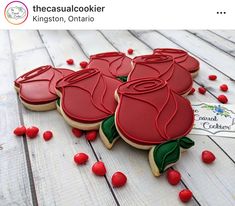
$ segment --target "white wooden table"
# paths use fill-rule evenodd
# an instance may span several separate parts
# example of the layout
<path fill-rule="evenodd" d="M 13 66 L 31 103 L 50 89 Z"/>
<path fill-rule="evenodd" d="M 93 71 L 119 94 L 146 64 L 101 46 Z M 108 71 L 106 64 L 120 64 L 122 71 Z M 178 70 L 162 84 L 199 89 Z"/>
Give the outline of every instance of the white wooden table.
<path fill-rule="evenodd" d="M 93 142 L 88 142 L 84 138 L 76 138 L 71 134 L 71 129 L 63 120 L 56 110 L 48 112 L 32 112 L 24 108 L 19 101 L 13 86 L 13 81 L 16 77 L 31 69 L 41 65 L 50 64 L 56 67 L 65 67 L 78 70 L 80 61 L 88 60 L 88 56 L 95 53 L 118 50 L 126 52 L 128 48 L 133 48 L 135 54 L 131 56 L 151 53 L 153 48 L 162 47 L 173 47 L 185 49 L 200 60 L 201 68 L 199 75 L 194 79 L 194 87 L 197 88 L 201 85 L 207 86 L 208 91 L 205 95 L 195 94 L 188 97 L 191 101 L 217 102 L 216 98 L 220 93 L 217 87 L 225 82 L 230 88 L 227 94 L 230 103 L 235 103 L 235 31 L 109 31 L 0 31 L 0 183 L 0 205 L 19 206 L 31 205 L 60 206 L 97 205 L 103 206 L 108 205 L 156 205 L 163 206 L 184 205 L 178 199 L 178 192 L 184 188 L 189 188 L 195 196 L 187 205 L 199 205 L 224 206 L 235 205 L 235 140 L 231 138 L 195 135 L 191 136 L 196 145 L 182 156 L 175 168 L 181 172 L 182 180 L 179 185 L 174 187 L 168 184 L 164 174 L 159 178 L 152 176 L 147 157 L 147 151 L 140 151 L 129 146 L 122 141 L 118 141 L 111 151 L 107 150 L 99 139 Z M 12 133 L 13 129 L 21 124 L 29 126 L 34 125 L 40 127 L 41 133 L 38 138 L 31 140 L 15 137 Z M 113 173 L 118 170 L 124 172 L 128 178 L 128 183 L 124 188 L 112 189 L 110 180 Z M 105 162 L 108 172 L 106 177 L 96 177 L 91 172 L 91 165 L 99 159 Z M 200 158 L 201 152 L 205 149 L 213 151 L 217 158 L 215 163 L 209 166 L 202 163 Z M 84 152 L 89 154 L 90 158 L 86 166 L 78 167 L 73 162 L 73 155 L 78 152 Z M 46 143 L 40 135 L 46 130 L 53 130 L 54 138 Z M 216 82 L 208 82 L 208 74 L 215 74 L 219 77 Z M 73 58 L 77 63 L 73 66 L 68 66 L 65 60 L 69 58 Z"/>

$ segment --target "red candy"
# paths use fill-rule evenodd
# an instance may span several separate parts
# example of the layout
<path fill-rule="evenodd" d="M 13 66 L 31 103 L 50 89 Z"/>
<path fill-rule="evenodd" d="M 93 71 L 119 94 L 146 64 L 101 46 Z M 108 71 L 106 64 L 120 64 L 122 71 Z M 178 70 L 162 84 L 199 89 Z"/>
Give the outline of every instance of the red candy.
<path fill-rule="evenodd" d="M 203 150 L 201 157 L 203 162 L 207 164 L 211 164 L 214 160 L 215 162 L 216 157 L 215 156 L 211 151 L 205 150 L 204 152 Z"/>
<path fill-rule="evenodd" d="M 127 177 L 121 172 L 117 172 L 113 174 L 112 179 L 112 183 L 113 187 L 121 187 L 125 185 L 127 181 Z"/>
<path fill-rule="evenodd" d="M 81 61 L 83 62 L 80 62 L 80 66 L 83 68 L 86 68 L 88 64 L 89 63 L 85 61 Z"/>
<path fill-rule="evenodd" d="M 73 133 L 75 137 L 81 137 L 83 133 L 80 129 L 74 128 L 72 128 L 72 133 Z"/>
<path fill-rule="evenodd" d="M 20 126 L 14 129 L 16 130 L 13 131 L 16 136 L 21 136 L 25 134 L 26 133 L 26 129 L 25 126 Z"/>
<path fill-rule="evenodd" d="M 28 136 L 30 138 L 34 138 L 38 135 L 39 129 L 37 127 L 33 126 L 26 129 L 26 136 Z"/>
<path fill-rule="evenodd" d="M 192 88 L 189 93 L 189 95 L 190 95 L 194 94 L 195 90 L 195 88 Z"/>
<path fill-rule="evenodd" d="M 206 89 L 204 87 L 200 87 L 199 86 L 198 91 L 200 94 L 205 94 L 206 93 Z"/>
<path fill-rule="evenodd" d="M 84 164 L 87 162 L 88 158 L 89 158 L 87 154 L 83 153 L 77 153 L 74 157 L 74 162 L 79 165 Z"/>
<path fill-rule="evenodd" d="M 97 131 L 88 131 L 90 132 L 86 132 L 86 136 L 85 136 L 88 141 L 92 141 L 96 139 L 97 135 Z"/>
<path fill-rule="evenodd" d="M 73 65 L 74 64 L 74 60 L 73 59 L 69 59 L 66 61 L 68 65 Z"/>
<path fill-rule="evenodd" d="M 104 176 L 106 173 L 106 169 L 104 163 L 100 161 L 96 162 L 92 167 L 92 172 L 97 175 L 100 176 Z"/>
<path fill-rule="evenodd" d="M 130 48 L 129 48 L 127 52 L 128 52 L 129 55 L 133 54 L 134 50 Z"/>
<path fill-rule="evenodd" d="M 189 201 L 192 197 L 192 192 L 188 189 L 184 189 L 180 191 L 179 196 L 180 200 L 185 203 Z"/>
<path fill-rule="evenodd" d="M 217 98 L 219 102 L 224 103 L 222 104 L 226 104 L 228 101 L 227 97 L 224 95 L 219 95 Z"/>
<path fill-rule="evenodd" d="M 212 80 L 213 81 L 217 79 L 217 76 L 215 75 L 210 75 L 208 76 L 209 80 Z"/>
<path fill-rule="evenodd" d="M 167 178 L 168 182 L 172 185 L 176 185 L 180 182 L 181 178 L 181 176 L 180 172 L 176 171 L 178 170 L 173 170 L 172 169 L 168 170 L 167 174 Z"/>
<path fill-rule="evenodd" d="M 225 92 L 228 91 L 228 86 L 226 84 L 222 84 L 221 86 L 220 84 L 220 90 Z"/>
<path fill-rule="evenodd" d="M 46 131 L 43 133 L 43 137 L 45 141 L 49 141 L 53 136 L 53 133 L 50 131 Z"/>

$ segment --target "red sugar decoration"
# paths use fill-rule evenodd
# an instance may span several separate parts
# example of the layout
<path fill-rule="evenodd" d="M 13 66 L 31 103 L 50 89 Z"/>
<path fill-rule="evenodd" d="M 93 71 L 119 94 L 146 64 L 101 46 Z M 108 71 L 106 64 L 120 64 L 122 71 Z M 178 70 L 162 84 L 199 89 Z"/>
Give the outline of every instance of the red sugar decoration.
<path fill-rule="evenodd" d="M 92 167 L 92 172 L 97 175 L 100 176 L 104 176 L 106 173 L 106 169 L 104 163 L 101 161 L 99 161 L 95 163 Z"/>
<path fill-rule="evenodd" d="M 194 94 L 195 90 L 195 88 L 192 88 L 189 93 L 189 95 L 190 95 Z"/>
<path fill-rule="evenodd" d="M 217 76 L 215 75 L 210 75 L 208 76 L 209 80 L 212 80 L 213 81 L 217 79 Z"/>
<path fill-rule="evenodd" d="M 200 94 L 205 94 L 206 93 L 206 89 L 204 87 L 200 87 L 199 86 L 198 91 Z"/>
<path fill-rule="evenodd" d="M 43 133 L 43 137 L 45 141 L 49 141 L 53 136 L 53 133 L 50 131 L 46 131 Z"/>
<path fill-rule="evenodd" d="M 83 133 L 80 129 L 74 128 L 72 128 L 72 133 L 73 133 L 75 137 L 81 137 Z"/>
<path fill-rule="evenodd" d="M 179 196 L 180 200 L 185 203 L 189 201 L 192 197 L 192 192 L 188 189 L 184 189 L 180 191 Z"/>
<path fill-rule="evenodd" d="M 86 132 L 86 135 L 85 136 L 88 141 L 92 141 L 96 139 L 97 135 L 97 131 L 90 131 Z"/>
<path fill-rule="evenodd" d="M 227 97 L 224 95 L 219 95 L 217 98 L 219 102 L 224 103 L 222 104 L 226 104 L 228 101 Z"/>
<path fill-rule="evenodd" d="M 13 132 L 16 136 L 21 136 L 25 134 L 26 133 L 26 129 L 25 126 L 20 126 L 16 128 L 15 128 Z"/>
<path fill-rule="evenodd" d="M 73 59 L 70 59 L 66 60 L 66 61 L 68 65 L 73 65 L 74 64 L 74 60 Z"/>
<path fill-rule="evenodd" d="M 87 154 L 83 153 L 77 153 L 74 157 L 74 162 L 79 165 L 84 164 L 86 163 L 89 157 Z"/>
<path fill-rule="evenodd" d="M 129 48 L 127 52 L 128 52 L 129 55 L 132 55 L 134 51 L 132 48 Z"/>
<path fill-rule="evenodd" d="M 220 84 L 220 90 L 225 92 L 228 91 L 228 86 L 226 84 L 222 84 L 221 86 Z"/>
<path fill-rule="evenodd" d="M 80 62 L 81 69 L 82 68 L 86 68 L 88 64 L 88 62 L 84 61 Z"/>
<path fill-rule="evenodd" d="M 112 176 L 112 183 L 113 187 L 121 187 L 125 185 L 127 181 L 127 177 L 121 172 L 115 172 Z"/>
<path fill-rule="evenodd" d="M 33 126 L 26 129 L 26 136 L 30 138 L 34 138 L 38 135 L 39 129 L 37 127 Z"/>
<path fill-rule="evenodd" d="M 201 157 L 202 161 L 207 164 L 210 164 L 215 161 L 216 157 L 215 156 L 211 151 L 206 150 L 202 152 Z"/>
<path fill-rule="evenodd" d="M 181 178 L 181 175 L 179 171 L 171 169 L 169 169 L 167 173 L 167 178 L 168 182 L 172 185 L 176 185 L 180 182 Z"/>

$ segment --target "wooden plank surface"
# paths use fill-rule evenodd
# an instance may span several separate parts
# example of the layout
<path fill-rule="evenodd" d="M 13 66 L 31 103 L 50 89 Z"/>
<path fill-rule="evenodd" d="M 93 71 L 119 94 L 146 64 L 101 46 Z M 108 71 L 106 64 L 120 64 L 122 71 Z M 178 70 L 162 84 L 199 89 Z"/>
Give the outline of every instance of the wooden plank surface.
<path fill-rule="evenodd" d="M 36 190 L 38 202 L 39 205 L 95 205 L 105 205 L 115 205 L 115 201 L 104 178 L 98 178 L 91 174 L 91 166 L 96 160 L 91 148 L 84 138 L 78 139 L 71 134 L 71 129 L 63 120 L 57 111 L 43 112 L 32 112 L 22 107 L 24 121 L 27 126 L 34 125 L 38 126 L 41 130 L 38 138 L 32 140 L 28 140 L 29 151 Z M 41 48 L 36 48 L 39 41 L 43 44 L 37 31 L 31 32 L 27 39 L 22 39 L 22 37 L 26 31 L 18 31 L 17 35 L 14 31 L 10 32 L 15 34 L 11 36 L 12 47 L 16 47 L 12 51 L 23 51 L 19 53 L 14 53 L 15 57 L 15 66 L 17 76 L 38 66 L 53 63 L 45 47 Z M 73 156 L 78 152 L 84 152 L 89 154 L 90 158 L 89 162 L 86 166 L 79 168 L 73 163 Z M 26 42 L 30 41 L 32 46 L 31 48 L 25 51 L 20 48 L 16 48 L 19 44 L 13 43 L 20 40 Z M 48 142 L 45 142 L 42 137 L 42 133 L 47 130 L 51 130 L 54 132 L 54 136 L 52 140 Z"/>
<path fill-rule="evenodd" d="M 13 83 L 14 79 L 14 69 L 12 64 L 13 60 L 11 55 L 11 51 L 9 39 L 7 31 L 0 31 L 0 68 L 1 66 L 0 74 L 1 72 L 0 79 L 1 84 L 0 91 L 0 109 L 1 113 L 0 118 L 0 205 L 20 205 L 24 206 L 28 205 L 32 205 L 32 201 L 31 194 L 26 155 L 25 152 L 25 142 L 23 137 L 15 137 L 12 132 L 16 126 L 20 125 L 21 123 L 18 107 L 17 98 L 15 94 Z"/>
<path fill-rule="evenodd" d="M 235 30 L 213 30 L 211 31 L 218 35 L 234 43 L 235 43 Z"/>
<path fill-rule="evenodd" d="M 182 173 L 182 182 L 174 188 L 168 184 L 164 175 L 159 178 L 154 178 L 148 165 L 147 152 L 135 149 L 120 139 L 111 151 L 107 150 L 99 139 L 91 143 L 82 138 L 78 139 L 72 136 L 70 128 L 56 111 L 44 112 L 32 112 L 23 108 L 20 103 L 20 110 L 22 110 L 22 119 L 27 126 L 36 125 L 40 127 L 40 136 L 33 140 L 27 140 L 28 157 L 30 159 L 33 181 L 37 203 L 29 188 L 29 178 L 25 155 L 25 145 L 22 139 L 9 138 L 10 131 L 6 130 L 1 120 L 1 131 L 6 138 L 0 139 L 0 146 L 5 149 L 1 143 L 3 139 L 11 149 L 6 150 L 3 157 L 7 160 L 19 152 L 17 164 L 5 163 L 0 158 L 0 184 L 8 182 L 8 190 L 16 193 L 14 200 L 10 200 L 10 193 L 0 189 L 0 199 L 11 205 L 19 200 L 20 205 L 31 205 L 33 196 L 34 205 L 148 205 L 183 205 L 177 198 L 179 191 L 187 186 L 193 191 L 195 198 L 188 205 L 235 205 L 235 173 L 235 143 L 234 139 L 221 137 L 190 135 L 196 143 L 195 147 L 184 153 L 175 168 Z M 184 48 L 200 60 L 201 70 L 194 83 L 196 89 L 203 84 L 208 90 L 206 95 L 195 94 L 187 97 L 191 102 L 217 102 L 216 97 L 221 93 L 218 89 L 220 84 L 227 83 L 230 88 L 234 88 L 234 82 L 230 79 L 235 77 L 235 71 L 230 68 L 234 65 L 233 48 L 233 31 L 192 31 L 111 31 L 44 31 L 10 31 L 10 41 L 9 43 L 7 32 L 0 31 L 0 42 L 4 40 L 4 47 L 0 47 L 0 54 L 5 54 L 0 57 L 0 64 L 9 67 L 15 66 L 17 76 L 35 67 L 46 64 L 51 64 L 57 67 L 67 67 L 76 71 L 80 69 L 79 62 L 87 60 L 90 55 L 101 52 L 118 51 L 126 52 L 128 48 L 134 48 L 134 54 L 129 57 L 143 54 L 152 53 L 152 48 L 163 47 L 171 47 Z M 0 89 L 0 105 L 7 114 L 0 118 L 8 119 L 11 113 L 21 114 L 17 107 L 15 90 L 4 90 Z M 119 170 L 128 175 L 128 183 L 125 187 L 118 189 L 111 188 L 110 180 L 113 173 Z M 91 174 L 91 166 L 98 158 L 105 162 L 108 172 L 105 178 L 98 178 Z M 88 164 L 82 167 L 77 167 L 73 162 L 73 156 L 77 151 L 89 153 L 90 157 Z M 217 158 L 215 164 L 208 166 L 202 163 L 200 159 L 201 153 L 205 148 L 214 152 Z M 21 186 L 23 179 L 26 190 L 22 193 L 17 194 L 19 187 L 11 187 L 15 177 L 10 177 L 12 181 L 8 181 L 7 168 L 12 168 L 12 175 L 17 174 L 19 179 L 17 184 Z M 46 143 L 41 136 L 44 130 L 53 130 L 54 138 Z M 230 103 L 235 103 L 235 89 L 230 89 L 227 95 Z M 7 70 L 8 79 L 3 78 L 8 86 L 13 78 L 12 70 Z M 219 77 L 216 82 L 211 83 L 208 79 L 208 74 L 215 74 Z M 14 65 L 6 61 L 12 56 L 8 55 L 11 43 Z M 67 58 L 72 58 L 76 61 L 74 66 L 69 66 L 65 63 Z M 19 123 L 19 116 L 16 118 L 8 124 L 15 128 Z M 13 105 L 11 109 L 7 110 L 5 102 Z M 4 99 L 9 92 L 11 98 Z M 5 150 L 0 150 L 0 155 Z M 15 170 L 20 167 L 20 171 Z"/>

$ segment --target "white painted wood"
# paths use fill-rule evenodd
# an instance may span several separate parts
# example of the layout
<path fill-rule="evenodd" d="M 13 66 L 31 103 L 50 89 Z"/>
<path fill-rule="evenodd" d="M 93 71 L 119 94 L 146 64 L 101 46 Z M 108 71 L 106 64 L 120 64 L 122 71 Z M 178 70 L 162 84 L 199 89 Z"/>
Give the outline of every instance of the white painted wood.
<path fill-rule="evenodd" d="M 212 30 L 213 32 L 225 38 L 226 39 L 230 40 L 231 42 L 235 43 L 235 30 Z"/>
<path fill-rule="evenodd" d="M 182 31 L 167 31 L 161 30 L 160 33 L 164 35 L 181 46 L 182 47 L 188 50 L 190 50 L 190 52 L 204 60 L 211 65 L 213 65 L 217 69 L 222 72 L 226 74 L 230 77 L 234 79 L 235 79 L 235 70 L 233 69 L 235 64 L 235 58 L 214 47 L 206 42 L 189 33 L 190 32 Z"/>
<path fill-rule="evenodd" d="M 14 53 L 23 52 L 28 50 L 32 50 L 44 47 L 44 46 L 38 37 L 37 32 L 36 30 L 14 30 L 14 32 L 11 32 L 12 42 L 11 40 L 12 48 Z"/>
<path fill-rule="evenodd" d="M 110 191 L 104 178 L 95 177 L 91 172 L 91 166 L 96 160 L 89 145 L 84 138 L 77 139 L 71 134 L 71 129 L 63 120 L 57 111 L 43 112 L 33 112 L 23 108 L 23 115 L 26 126 L 37 125 L 40 129 L 40 134 L 36 139 L 28 140 L 28 144 L 32 168 L 39 205 L 68 205 L 72 206 L 79 205 L 115 205 L 114 199 Z M 45 48 L 41 48 L 26 52 L 15 53 L 15 64 L 17 76 L 29 70 L 38 65 L 48 64 L 52 64 Z M 73 161 L 73 156 L 78 152 L 84 152 L 90 155 L 89 162 L 85 165 L 80 167 L 76 166 Z M 54 135 L 53 139 L 49 142 L 45 142 L 42 137 L 43 131 L 47 130 L 53 131 Z M 39 38 L 38 34 L 34 33 L 30 33 L 34 36 L 28 36 L 28 40 L 31 40 Z M 17 35 L 11 35 L 12 42 Z M 23 50 L 20 48 L 14 48 L 15 51 Z M 11 34 L 15 32 L 12 30 Z"/>
<path fill-rule="evenodd" d="M 79 63 L 82 61 L 87 61 L 87 57 L 84 54 L 81 49 L 77 44 L 74 39 L 70 38 L 70 36 L 68 32 L 64 31 L 57 31 L 53 30 L 49 31 L 41 30 L 39 32 L 41 36 L 44 41 L 44 43 L 49 51 L 52 59 L 55 65 L 59 67 L 64 67 L 76 70 L 80 69 L 80 67 Z M 67 65 L 66 60 L 71 58 L 74 60 L 74 65 Z"/>
<path fill-rule="evenodd" d="M 106 41 L 99 31 L 89 31 L 89 32 L 85 30 L 80 30 L 78 31 L 70 31 L 71 35 L 73 35 L 80 44 L 81 48 L 83 48 L 83 49 L 87 56 L 91 56 L 89 55 L 105 52 L 116 51 L 116 50 L 111 44 L 107 44 L 107 39 Z"/>
<path fill-rule="evenodd" d="M 232 42 L 225 39 L 210 31 L 204 30 L 192 30 L 188 32 L 190 32 L 200 38 L 213 45 L 223 51 L 226 52 L 235 57 L 235 43 L 232 43 Z"/>
<path fill-rule="evenodd" d="M 117 197 L 120 204 L 125 205 L 182 205 L 178 199 L 178 191 L 183 188 L 182 184 L 174 188 L 167 183 L 165 175 L 159 178 L 154 178 L 150 169 L 147 156 L 149 154 L 145 151 L 141 151 L 133 148 L 123 142 L 122 140 L 118 142 L 111 151 L 105 148 L 101 140 L 98 139 L 92 143 L 98 157 L 103 160 L 106 165 L 108 171 L 107 176 L 110 182 L 112 174 L 117 171 L 122 171 L 128 176 L 128 183 L 124 188 L 118 189 L 114 189 L 114 192 Z M 98 31 L 71 31 L 72 34 L 82 46 L 88 56 L 97 52 L 103 52 L 113 51 L 114 49 L 104 38 Z M 48 43 L 45 45 L 56 48 L 52 51 L 58 51 L 58 45 L 53 42 L 48 40 L 49 35 L 46 35 L 48 31 L 44 31 L 43 40 Z M 53 52 L 55 59 L 61 55 Z M 193 200 L 189 205 L 194 205 L 196 204 Z M 63 38 L 69 38 L 66 33 Z M 91 183 L 97 185 L 97 182 Z M 65 41 L 72 41 L 71 39 Z M 61 52 L 66 52 L 66 50 Z"/>
<path fill-rule="evenodd" d="M 13 85 L 14 76 L 8 33 L 7 31 L 0 31 L 0 68 L 1 66 L 0 74 L 1 72 L 0 79 L 1 84 L 0 91 L 0 109 L 1 113 L 0 118 L 0 205 L 18 205 L 27 206 L 32 204 L 31 194 L 26 161 L 23 141 L 23 137 L 15 137 L 13 131 L 20 123 L 17 101 Z"/>
<path fill-rule="evenodd" d="M 192 138 L 196 141 L 196 146 L 187 152 L 188 153 L 182 155 L 182 160 L 175 166 L 183 175 L 183 179 L 190 188 L 194 193 L 196 197 L 202 205 L 224 205 L 222 204 L 230 205 L 234 205 L 234 199 L 233 195 L 234 191 L 233 186 L 235 179 L 233 176 L 232 178 L 235 169 L 234 164 L 218 146 L 211 141 L 211 139 L 206 136 L 201 136 L 193 135 Z M 119 49 L 123 49 L 126 45 L 122 45 L 120 39 L 130 39 L 130 36 L 127 31 L 119 31 L 117 36 L 115 31 L 102 31 L 109 40 L 111 42 Z M 218 160 L 215 164 L 208 168 L 208 166 L 203 164 L 200 159 L 201 152 L 206 149 L 208 149 L 214 152 L 218 158 Z M 215 98 L 209 94 L 205 95 L 202 95 L 197 92 L 193 95 L 188 96 L 189 100 L 193 102 L 214 102 Z M 164 47 L 175 46 L 169 41 L 162 42 L 160 37 L 158 38 L 152 37 L 150 42 L 154 42 L 157 46 L 164 43 Z M 138 44 L 143 48 L 142 42 L 136 42 L 135 45 L 136 45 L 135 50 L 138 54 Z M 144 51 L 148 53 L 152 50 L 148 48 Z M 230 148 L 234 148 L 234 141 L 230 147 Z M 194 86 L 197 90 L 198 85 L 194 83 Z M 230 151 L 234 158 L 235 153 Z M 150 36 L 145 36 L 147 40 Z M 224 181 L 226 185 L 220 183 Z M 146 35 L 146 32 L 140 34 Z M 221 137 L 214 137 L 215 139 Z M 132 41 L 136 41 L 134 38 Z M 216 176 L 212 175 L 216 173 Z"/>

